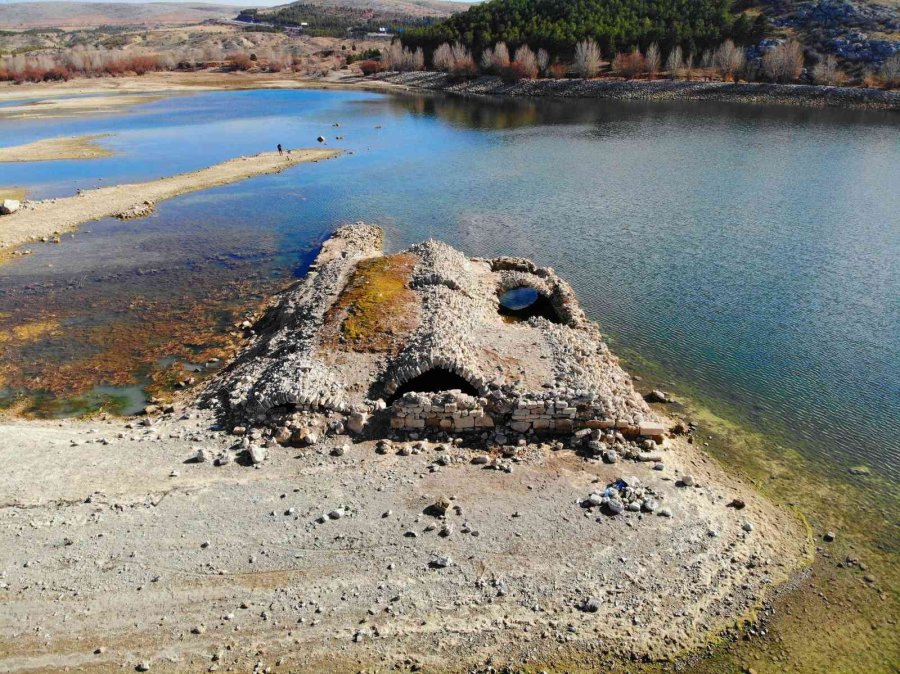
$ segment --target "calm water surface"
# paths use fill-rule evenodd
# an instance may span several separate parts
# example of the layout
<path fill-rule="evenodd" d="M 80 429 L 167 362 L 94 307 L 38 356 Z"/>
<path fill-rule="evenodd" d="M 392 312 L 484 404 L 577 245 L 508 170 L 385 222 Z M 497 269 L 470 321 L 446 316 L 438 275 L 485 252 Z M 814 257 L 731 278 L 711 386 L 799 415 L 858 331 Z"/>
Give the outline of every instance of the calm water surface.
<path fill-rule="evenodd" d="M 474 255 L 520 254 L 556 268 L 573 284 L 587 311 L 613 339 L 613 347 L 634 351 L 752 420 L 758 428 L 786 433 L 807 452 L 842 467 L 863 463 L 896 481 L 900 476 L 900 163 L 900 120 L 896 114 L 704 104 L 650 104 L 579 101 L 498 102 L 319 91 L 216 92 L 169 99 L 103 118 L 0 122 L 0 146 L 60 135 L 102 133 L 117 156 L 99 160 L 0 165 L 0 185 L 28 186 L 32 197 L 68 195 L 76 189 L 163 176 L 276 146 L 312 146 L 318 134 L 349 153 L 338 159 L 170 200 L 149 220 L 91 223 L 61 246 L 36 246 L 34 255 L 0 267 L 0 313 L 9 325 L 50 309 L 67 330 L 65 339 L 39 341 L 0 357 L 26 360 L 30 377 L 98 352 L 109 324 L 127 324 L 137 332 L 152 313 L 171 310 L 184 321 L 199 301 L 223 308 L 260 296 L 305 269 L 318 241 L 337 224 L 360 219 L 383 224 L 393 250 L 429 236 L 440 237 Z"/>

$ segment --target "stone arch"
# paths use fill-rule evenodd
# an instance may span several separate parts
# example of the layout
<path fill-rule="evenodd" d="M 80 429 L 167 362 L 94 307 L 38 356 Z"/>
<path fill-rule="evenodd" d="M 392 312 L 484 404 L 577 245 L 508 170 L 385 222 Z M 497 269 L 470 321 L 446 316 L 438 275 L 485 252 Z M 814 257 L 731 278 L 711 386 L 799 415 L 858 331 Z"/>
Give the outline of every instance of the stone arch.
<path fill-rule="evenodd" d="M 501 296 L 509 290 L 522 287 L 531 288 L 538 292 L 539 297 L 533 312 L 523 312 L 522 318 L 528 319 L 532 315 L 545 317 L 552 322 L 573 327 L 583 321 L 583 314 L 578 308 L 571 289 L 549 270 L 538 270 L 541 274 L 516 269 L 512 270 L 501 270 L 497 284 L 498 313 L 502 313 L 499 301 Z"/>
<path fill-rule="evenodd" d="M 437 389 L 430 389 L 422 392 L 431 392 L 437 390 L 446 390 L 459 389 L 468 394 L 477 396 L 484 395 L 486 388 L 484 381 L 472 370 L 458 363 L 441 358 L 426 358 L 416 363 L 397 367 L 384 378 L 382 389 L 387 400 L 394 400 L 407 390 L 402 390 L 410 382 L 420 381 L 426 384 L 443 382 L 460 384 Z"/>

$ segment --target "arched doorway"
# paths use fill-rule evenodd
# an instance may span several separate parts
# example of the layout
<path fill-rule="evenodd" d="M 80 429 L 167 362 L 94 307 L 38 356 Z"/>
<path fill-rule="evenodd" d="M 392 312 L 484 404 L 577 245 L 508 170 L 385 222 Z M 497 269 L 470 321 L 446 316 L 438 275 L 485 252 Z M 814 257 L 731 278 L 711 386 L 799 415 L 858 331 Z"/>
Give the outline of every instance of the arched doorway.
<path fill-rule="evenodd" d="M 472 396 L 479 396 L 479 390 L 464 378 L 453 371 L 437 367 L 428 370 L 402 384 L 389 399 L 388 404 L 392 403 L 408 392 L 430 393 L 453 390 L 455 389 Z"/>

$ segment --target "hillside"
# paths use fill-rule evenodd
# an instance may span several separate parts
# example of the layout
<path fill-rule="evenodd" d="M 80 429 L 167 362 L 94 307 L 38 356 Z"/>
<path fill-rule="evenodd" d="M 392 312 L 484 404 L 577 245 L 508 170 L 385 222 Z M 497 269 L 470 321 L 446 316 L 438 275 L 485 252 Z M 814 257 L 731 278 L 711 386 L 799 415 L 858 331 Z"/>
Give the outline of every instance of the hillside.
<path fill-rule="evenodd" d="M 86 2 L 18 2 L 0 5 L 0 29 L 17 30 L 41 27 L 70 28 L 95 28 L 102 25 L 116 26 L 129 25 L 165 25 L 199 23 L 206 20 L 234 16 L 235 6 L 208 4 L 164 3 Z"/>
<path fill-rule="evenodd" d="M 345 8 L 414 17 L 446 17 L 470 8 L 471 3 L 461 2 L 453 2 L 446 0 L 303 0 L 303 3 L 297 2 L 264 9 L 265 13 L 275 12 L 301 4 L 313 5 L 328 8 Z"/>
<path fill-rule="evenodd" d="M 637 44 L 644 47 L 654 41 L 665 47 L 678 43 L 690 50 L 712 47 L 730 36 L 737 42 L 749 43 L 763 33 L 764 19 L 757 20 L 733 11 L 732 0 L 493 0 L 456 15 L 438 25 L 416 30 L 404 37 L 404 43 L 431 49 L 443 42 L 461 41 L 477 49 L 502 41 L 515 45 L 526 43 L 534 48 L 543 47 L 554 53 L 571 52 L 578 41 L 587 38 L 594 38 L 605 51 L 623 50 Z"/>
<path fill-rule="evenodd" d="M 458 12 L 466 10 L 470 5 L 465 3 L 447 2 L 440 0 L 305 0 L 275 7 L 243 10 L 237 17 L 239 21 L 268 24 L 283 27 L 309 25 L 302 30 L 306 34 L 324 36 L 341 37 L 347 34 L 348 29 L 357 29 L 361 31 L 377 31 L 381 28 L 386 28 L 391 32 L 402 32 L 410 29 L 430 26 Z"/>

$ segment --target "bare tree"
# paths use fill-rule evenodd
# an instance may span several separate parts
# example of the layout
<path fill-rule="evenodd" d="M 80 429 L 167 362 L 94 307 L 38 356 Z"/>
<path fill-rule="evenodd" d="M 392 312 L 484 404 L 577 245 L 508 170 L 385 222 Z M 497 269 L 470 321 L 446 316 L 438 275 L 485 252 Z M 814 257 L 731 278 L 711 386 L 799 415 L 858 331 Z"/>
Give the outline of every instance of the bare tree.
<path fill-rule="evenodd" d="M 537 77 L 539 73 L 538 61 L 536 55 L 527 45 L 523 45 L 516 50 L 514 60 L 515 69 L 518 76 L 527 79 L 533 79 Z"/>
<path fill-rule="evenodd" d="M 829 54 L 822 58 L 813 68 L 812 74 L 814 81 L 818 84 L 836 86 L 846 83 L 847 77 L 838 67 L 838 63 L 835 55 Z"/>
<path fill-rule="evenodd" d="M 660 71 L 661 59 L 660 51 L 658 46 L 654 41 L 648 48 L 645 57 L 647 71 L 652 79 Z"/>
<path fill-rule="evenodd" d="M 549 71 L 550 59 L 549 54 L 544 48 L 540 48 L 536 55 L 538 67 L 542 76 L 546 76 Z"/>
<path fill-rule="evenodd" d="M 510 66 L 511 61 L 509 51 L 505 42 L 499 42 L 494 47 L 490 57 L 490 64 L 489 69 L 498 74 L 502 73 L 506 69 Z"/>
<path fill-rule="evenodd" d="M 666 61 L 665 68 L 671 77 L 676 77 L 684 67 L 682 51 L 681 46 L 675 46 L 669 53 Z"/>
<path fill-rule="evenodd" d="M 436 70 L 447 72 L 452 68 L 453 62 L 452 51 L 450 45 L 446 43 L 443 43 L 435 49 L 432 59 L 433 65 Z"/>
<path fill-rule="evenodd" d="M 746 59 L 744 50 L 736 46 L 733 41 L 729 39 L 724 42 L 715 52 L 712 57 L 714 66 L 718 69 L 723 78 L 730 79 L 734 79 L 738 73 L 744 69 Z"/>
<path fill-rule="evenodd" d="M 900 52 L 887 59 L 881 69 L 880 73 L 885 82 L 885 85 L 890 88 L 900 87 Z"/>
<path fill-rule="evenodd" d="M 581 78 L 592 78 L 598 74 L 602 57 L 600 49 L 596 42 L 592 40 L 584 40 L 577 43 L 575 51 L 574 64 L 574 70 Z"/>
<path fill-rule="evenodd" d="M 765 53 L 763 57 L 763 65 L 768 76 L 776 82 L 789 82 L 798 79 L 802 71 L 804 62 L 802 46 L 797 40 L 790 40 L 774 47 Z"/>
<path fill-rule="evenodd" d="M 493 50 L 490 48 L 485 48 L 482 52 L 479 62 L 481 69 L 485 72 L 489 72 L 493 70 Z"/>

